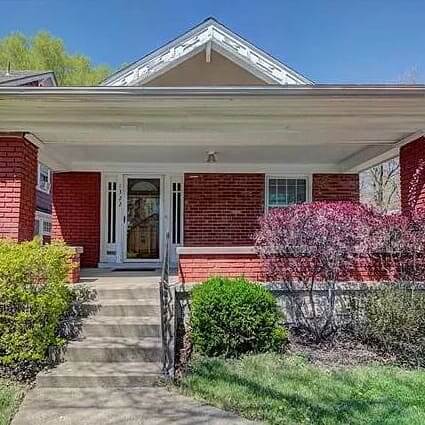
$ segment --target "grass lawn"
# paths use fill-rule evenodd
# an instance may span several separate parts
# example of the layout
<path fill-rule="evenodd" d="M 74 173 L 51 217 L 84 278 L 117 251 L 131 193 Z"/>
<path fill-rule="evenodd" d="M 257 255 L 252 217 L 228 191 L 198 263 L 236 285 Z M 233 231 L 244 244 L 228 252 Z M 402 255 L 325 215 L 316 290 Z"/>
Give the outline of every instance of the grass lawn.
<path fill-rule="evenodd" d="M 0 380 L 0 425 L 9 425 L 13 416 L 21 401 L 24 395 L 24 391 L 22 387 L 18 385 L 5 380 Z"/>
<path fill-rule="evenodd" d="M 295 425 L 305 424 L 324 425 L 421 425 L 425 424 L 425 372 L 378 365 L 374 366 L 359 366 L 342 369 L 332 369 L 310 364 L 300 356 L 291 355 L 283 356 L 268 354 L 246 357 L 240 360 L 228 360 L 201 358 L 193 361 L 191 373 L 182 380 L 181 387 L 184 393 L 206 401 L 213 405 L 238 413 L 246 418 L 262 420 L 270 424 Z"/>

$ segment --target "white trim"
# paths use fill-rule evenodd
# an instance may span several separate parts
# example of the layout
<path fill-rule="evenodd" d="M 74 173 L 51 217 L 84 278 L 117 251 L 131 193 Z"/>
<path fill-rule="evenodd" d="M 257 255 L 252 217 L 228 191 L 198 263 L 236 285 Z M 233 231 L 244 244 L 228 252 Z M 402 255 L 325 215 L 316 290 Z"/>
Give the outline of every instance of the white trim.
<path fill-rule="evenodd" d="M 255 248 L 252 246 L 230 246 L 225 247 L 219 246 L 214 246 L 210 247 L 177 247 L 177 255 L 194 254 L 251 254 L 255 254 Z"/>
<path fill-rule="evenodd" d="M 345 172 L 359 173 L 366 170 L 383 163 L 398 156 L 401 147 L 418 139 L 425 136 L 425 130 L 421 129 L 391 144 L 390 149 L 385 150 L 383 153 L 378 153 L 372 152 L 380 148 L 374 147 L 370 147 L 366 148 L 344 160 L 340 165 Z M 374 154 L 372 159 L 367 159 L 371 157 L 371 153 Z"/>
<path fill-rule="evenodd" d="M 166 196 L 164 188 L 165 186 L 164 181 L 165 175 L 149 174 L 144 173 L 142 174 L 127 174 L 123 175 L 124 183 L 123 189 L 122 218 L 122 263 L 139 263 L 143 264 L 150 263 L 157 263 L 161 262 L 163 257 L 164 233 L 164 220 L 167 216 L 164 207 L 164 197 Z M 127 231 L 128 221 L 127 212 L 128 182 L 129 179 L 160 179 L 160 194 L 159 217 L 159 258 L 149 259 L 131 259 L 127 258 Z"/>
<path fill-rule="evenodd" d="M 178 261 L 177 256 L 177 248 L 184 245 L 184 175 L 175 175 L 169 177 L 169 200 L 168 204 L 169 210 L 169 218 L 168 222 L 170 238 L 170 260 L 172 265 L 177 265 Z M 175 183 L 180 184 L 180 191 L 175 193 L 180 193 L 180 200 L 181 204 L 180 213 L 180 243 L 173 243 L 173 228 L 174 220 L 177 218 L 173 216 L 173 210 L 172 210 L 174 199 L 173 194 L 174 196 L 173 185 Z"/>
<path fill-rule="evenodd" d="M 177 175 L 187 173 L 259 173 L 281 175 L 308 175 L 312 173 L 338 173 L 342 171 L 338 164 L 305 164 L 283 163 L 260 163 L 256 164 L 250 163 L 180 163 L 136 163 L 102 162 L 72 162 L 69 167 L 70 171 L 101 171 L 111 173 L 141 173 L 145 172 L 150 173 L 173 174 Z"/>
<path fill-rule="evenodd" d="M 269 179 L 302 179 L 306 181 L 306 202 L 311 202 L 312 198 L 312 178 L 313 178 L 312 174 L 308 175 L 302 175 L 290 174 L 287 173 L 283 174 L 266 174 L 265 179 L 265 211 L 269 211 Z"/>
<path fill-rule="evenodd" d="M 38 162 L 37 173 L 37 184 L 36 189 L 44 193 L 49 194 L 51 193 L 52 179 L 52 170 L 46 165 L 44 163 Z M 43 171 L 47 171 L 47 177 L 48 181 L 45 185 L 41 185 L 41 171 L 44 166 L 45 170 Z"/>
<path fill-rule="evenodd" d="M 219 45 L 220 51 L 225 51 L 232 61 L 237 60 L 241 66 L 249 72 L 254 73 L 266 82 L 284 85 L 298 85 L 313 84 L 310 80 L 290 68 L 236 34 L 214 19 L 208 19 L 181 36 L 134 63 L 112 75 L 103 82 L 101 86 L 132 86 L 144 84 L 164 72 L 164 68 L 171 69 L 183 60 L 187 59 L 195 51 L 207 49 L 206 56 L 208 62 L 208 47 L 210 44 L 213 49 Z"/>
<path fill-rule="evenodd" d="M 50 223 L 50 228 L 52 225 L 52 215 L 47 213 L 36 210 L 35 215 L 35 220 L 39 221 L 39 226 L 37 235 L 42 236 L 51 236 L 51 230 L 46 232 L 44 229 L 44 223 Z"/>

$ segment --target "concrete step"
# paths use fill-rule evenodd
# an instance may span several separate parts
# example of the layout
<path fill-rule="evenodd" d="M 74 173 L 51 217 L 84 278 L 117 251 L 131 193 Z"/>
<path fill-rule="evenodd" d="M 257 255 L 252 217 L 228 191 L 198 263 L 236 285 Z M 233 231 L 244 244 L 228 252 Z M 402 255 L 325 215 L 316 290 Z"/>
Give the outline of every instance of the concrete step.
<path fill-rule="evenodd" d="M 158 314 L 154 317 L 126 316 L 122 317 L 118 316 L 101 316 L 95 315 L 83 322 L 82 332 L 82 336 L 89 337 L 160 337 L 160 317 Z"/>
<path fill-rule="evenodd" d="M 113 299 L 159 299 L 159 287 L 146 287 L 139 285 L 135 287 L 116 287 L 112 288 L 109 286 L 102 287 L 98 287 L 95 289 L 97 296 L 98 300 Z"/>
<path fill-rule="evenodd" d="M 86 308 L 89 312 L 98 316 L 125 316 L 154 317 L 159 316 L 160 312 L 160 307 L 159 298 L 157 299 L 106 299 L 86 304 Z"/>
<path fill-rule="evenodd" d="M 160 363 L 152 362 L 130 362 L 124 363 L 120 362 L 116 363 L 88 362 L 66 362 L 59 365 L 55 368 L 41 373 L 37 376 L 37 387 L 74 388 L 103 387 L 139 387 L 152 386 L 159 382 L 161 371 Z"/>
<path fill-rule="evenodd" d="M 73 362 L 157 362 L 161 361 L 161 343 L 160 338 L 133 338 L 91 337 L 71 342 L 68 346 L 65 353 L 65 360 Z"/>

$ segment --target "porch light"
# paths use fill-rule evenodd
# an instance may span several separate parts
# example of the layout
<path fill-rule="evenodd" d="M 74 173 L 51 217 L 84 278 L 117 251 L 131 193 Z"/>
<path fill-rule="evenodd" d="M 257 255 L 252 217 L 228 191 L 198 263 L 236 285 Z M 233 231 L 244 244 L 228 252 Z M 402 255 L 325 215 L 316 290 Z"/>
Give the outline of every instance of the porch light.
<path fill-rule="evenodd" d="M 217 152 L 213 151 L 208 151 L 207 154 L 206 162 L 209 163 L 216 163 L 217 161 Z"/>

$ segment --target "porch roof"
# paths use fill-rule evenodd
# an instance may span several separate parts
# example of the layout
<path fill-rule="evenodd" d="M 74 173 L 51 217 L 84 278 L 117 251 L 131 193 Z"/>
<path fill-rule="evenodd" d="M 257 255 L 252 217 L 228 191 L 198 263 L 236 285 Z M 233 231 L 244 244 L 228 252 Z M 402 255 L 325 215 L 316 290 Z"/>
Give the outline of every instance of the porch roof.
<path fill-rule="evenodd" d="M 115 169 L 143 163 L 158 171 L 158 164 L 166 169 L 170 164 L 185 171 L 197 171 L 209 167 L 214 170 L 267 170 L 281 168 L 290 171 L 358 171 L 373 164 L 397 155 L 399 146 L 421 134 L 425 124 L 425 85 L 312 85 L 302 86 L 220 87 L 188 87 L 178 88 L 156 87 L 58 87 L 50 88 L 0 87 L 0 132 L 25 132 L 32 141 L 38 143 L 41 149 L 41 159 L 59 170 Z M 208 150 L 217 151 L 217 164 L 205 164 L 205 155 Z"/>

